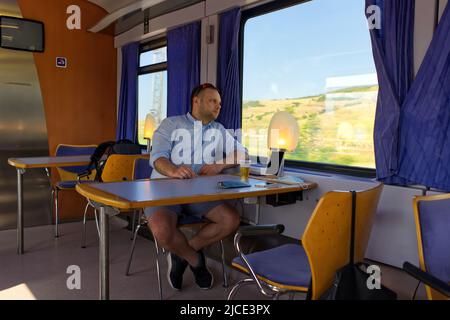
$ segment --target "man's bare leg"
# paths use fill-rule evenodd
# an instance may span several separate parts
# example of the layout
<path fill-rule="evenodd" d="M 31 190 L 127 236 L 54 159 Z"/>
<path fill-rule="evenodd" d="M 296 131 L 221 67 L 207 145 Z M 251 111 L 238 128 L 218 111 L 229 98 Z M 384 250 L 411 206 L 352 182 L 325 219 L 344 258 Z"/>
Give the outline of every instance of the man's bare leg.
<path fill-rule="evenodd" d="M 149 227 L 161 246 L 167 250 L 172 254 L 168 261 L 169 270 L 167 274 L 169 283 L 175 290 L 181 290 L 182 284 L 183 274 L 188 263 L 190 265 L 197 285 L 203 289 L 210 289 L 213 284 L 213 275 L 206 267 L 204 254 L 196 252 L 205 246 L 221 240 L 236 230 L 239 225 L 239 215 L 235 209 L 227 204 L 223 204 L 217 206 L 209 211 L 205 216 L 211 222 L 206 225 L 188 242 L 186 237 L 177 227 L 177 215 L 175 212 L 162 208 L 154 213 L 149 220 Z"/>
<path fill-rule="evenodd" d="M 223 239 L 235 231 L 239 227 L 240 219 L 239 212 L 229 204 L 221 204 L 210 210 L 205 216 L 211 222 L 205 225 L 193 238 L 188 241 L 183 233 L 177 227 L 177 214 L 167 209 L 162 209 L 155 212 L 152 216 L 149 223 L 149 227 L 161 246 L 168 251 L 173 253 L 185 259 L 192 266 L 198 265 L 198 256 L 197 251 L 207 246 Z"/>
<path fill-rule="evenodd" d="M 237 230 L 240 223 L 240 219 L 239 212 L 229 204 L 225 203 L 215 207 L 208 212 L 204 217 L 211 221 L 211 222 L 205 225 L 189 242 L 190 247 L 195 251 L 197 251 L 207 246 L 223 239 Z"/>
<path fill-rule="evenodd" d="M 198 254 L 189 244 L 185 236 L 177 227 L 177 214 L 174 212 L 163 208 L 163 209 L 156 211 L 149 220 L 149 228 L 161 247 L 174 254 L 185 259 L 191 265 L 196 265 L 198 261 Z"/>

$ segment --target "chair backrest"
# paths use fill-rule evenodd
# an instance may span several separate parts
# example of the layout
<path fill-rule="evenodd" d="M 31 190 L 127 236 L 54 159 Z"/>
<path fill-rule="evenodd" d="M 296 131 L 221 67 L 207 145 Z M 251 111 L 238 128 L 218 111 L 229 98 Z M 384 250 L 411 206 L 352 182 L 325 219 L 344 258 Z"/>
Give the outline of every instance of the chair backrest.
<path fill-rule="evenodd" d="M 355 237 L 355 241 L 354 262 L 363 262 L 365 257 L 377 209 L 383 188 L 383 184 L 379 184 L 375 187 L 367 190 L 357 191 L 356 198 L 356 216 Z"/>
<path fill-rule="evenodd" d="M 327 193 L 321 198 L 314 211 L 303 234 L 302 240 L 302 244 L 307 254 L 311 269 L 312 279 L 312 299 L 319 299 L 331 285 L 337 270 L 338 270 L 350 262 L 349 252 L 350 248 L 352 201 L 352 193 L 343 191 L 333 191 Z M 355 262 L 363 261 L 371 230 L 379 199 L 384 185 L 380 184 L 374 188 L 356 193 L 355 251 L 354 256 Z"/>
<path fill-rule="evenodd" d="M 108 158 L 111 154 L 132 155 L 141 155 L 141 148 L 139 144 L 135 143 L 130 140 L 126 139 L 116 141 L 107 141 L 102 143 L 95 149 L 90 158 L 90 162 L 88 166 L 88 171 L 81 173 L 81 177 L 88 173 L 90 176 L 92 168 L 96 170 L 95 181 L 101 182 L 102 173 L 105 163 L 104 158 Z"/>
<path fill-rule="evenodd" d="M 152 171 L 152 167 L 150 166 L 149 159 L 137 158 L 139 159 L 135 159 L 133 169 L 133 179 L 136 180 L 149 179 L 151 175 Z"/>
<path fill-rule="evenodd" d="M 423 196 L 414 197 L 413 204 L 417 235 L 420 266 L 422 270 L 445 282 L 450 283 L 450 193 L 445 195 Z M 443 295 L 426 285 L 427 298 L 431 300 L 446 299 Z"/>
<path fill-rule="evenodd" d="M 91 155 L 94 151 L 98 145 L 79 145 L 59 144 L 56 149 L 55 156 L 72 156 L 87 155 Z M 86 170 L 88 166 L 78 166 L 57 168 L 59 174 L 61 179 L 61 181 L 65 181 L 76 180 L 78 174 Z M 95 172 L 89 176 L 95 176 Z"/>
<path fill-rule="evenodd" d="M 107 159 L 104 167 L 102 173 L 101 178 L 103 182 L 110 182 L 129 181 L 133 180 L 133 172 L 134 164 L 136 159 L 146 159 L 148 163 L 149 154 L 129 155 L 111 154 Z"/>

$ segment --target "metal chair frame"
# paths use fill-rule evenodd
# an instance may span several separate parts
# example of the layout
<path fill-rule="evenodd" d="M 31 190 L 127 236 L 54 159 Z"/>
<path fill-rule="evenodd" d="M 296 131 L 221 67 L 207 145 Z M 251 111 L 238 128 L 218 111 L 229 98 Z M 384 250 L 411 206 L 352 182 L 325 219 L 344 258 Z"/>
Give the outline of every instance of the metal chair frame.
<path fill-rule="evenodd" d="M 97 214 L 97 210 L 96 210 L 94 205 L 88 200 L 88 202 L 85 209 L 83 218 L 83 222 L 82 239 L 81 248 L 86 248 L 86 225 L 87 211 L 90 205 L 94 210 L 94 213 L 97 230 L 99 236 L 100 236 L 98 219 Z M 114 154 L 110 157 L 118 156 L 122 157 L 137 158 L 133 160 L 142 158 L 146 156 L 144 155 L 126 155 Z M 133 216 L 133 221 L 131 233 L 131 239 L 133 239 L 134 230 L 135 222 L 136 211 L 134 211 Z M 104 182 L 113 182 L 108 180 Z M 133 172 L 131 172 L 131 177 L 133 174 Z M 105 168 L 107 168 L 106 165 L 108 164 L 105 164 Z M 106 172 L 108 171 L 103 171 Z"/>
<path fill-rule="evenodd" d="M 243 279 L 239 281 L 233 286 L 228 295 L 227 300 L 233 300 L 240 288 L 246 285 L 252 284 L 256 284 L 259 291 L 265 296 L 273 299 L 274 300 L 278 300 L 280 296 L 285 294 L 289 294 L 289 299 L 293 300 L 295 296 L 299 291 L 288 290 L 274 286 L 265 282 L 260 280 L 253 269 L 240 246 L 240 241 L 242 236 L 246 234 L 246 232 L 239 231 L 235 234 L 234 241 L 234 246 L 237 252 L 246 265 L 249 271 L 250 278 Z M 280 225 L 271 225 L 269 226 L 253 226 L 249 228 L 253 229 L 247 233 L 255 235 L 281 234 L 284 230 L 284 226 Z"/>
<path fill-rule="evenodd" d="M 137 237 L 140 228 L 148 226 L 148 219 L 142 219 L 143 215 L 140 209 L 138 221 L 143 221 L 135 228 L 134 233 L 132 245 L 129 257 L 125 274 L 126 276 L 130 276 L 130 269 L 134 251 Z M 160 248 L 157 241 L 156 237 L 153 236 L 154 240 L 155 247 L 156 253 L 156 264 L 158 284 L 159 292 L 159 296 L 160 300 L 163 300 L 163 293 L 161 279 L 161 273 L 160 269 L 159 258 L 161 254 L 165 254 L 164 248 Z M 223 287 L 227 289 L 229 285 L 228 282 L 226 269 L 225 262 L 225 255 L 223 241 L 220 239 L 221 258 L 223 277 Z"/>
<path fill-rule="evenodd" d="M 59 214 L 58 205 L 59 193 L 60 191 L 69 190 L 74 190 L 73 188 L 67 189 L 63 188 L 59 188 L 56 184 L 53 188 L 52 186 L 51 195 L 50 216 L 51 221 L 53 217 L 53 203 L 55 207 L 55 238 L 59 238 L 59 228 L 58 230 L 59 222 Z M 60 144 L 57 146 L 57 150 L 61 147 L 65 147 L 94 148 L 97 146 L 95 145 L 76 145 Z M 46 169 L 47 175 L 49 177 L 50 177 L 50 173 L 48 169 Z M 63 170 L 65 169 L 64 168 L 58 168 L 56 169 Z M 85 216 L 86 214 L 86 210 L 88 209 L 85 209 Z"/>

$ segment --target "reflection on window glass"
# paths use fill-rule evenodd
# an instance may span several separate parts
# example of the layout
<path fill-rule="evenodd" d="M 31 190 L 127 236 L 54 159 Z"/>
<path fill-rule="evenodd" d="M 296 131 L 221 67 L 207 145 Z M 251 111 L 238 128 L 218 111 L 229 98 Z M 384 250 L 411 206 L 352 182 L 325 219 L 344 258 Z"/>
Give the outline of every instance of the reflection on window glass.
<path fill-rule="evenodd" d="M 159 125 L 164 118 L 166 118 L 167 112 L 167 71 L 158 72 L 140 75 L 138 79 L 138 88 L 139 92 L 138 105 L 138 135 L 139 143 L 145 146 L 148 142 L 143 138 L 146 114 L 151 113 L 155 119 L 158 125 Z"/>
<path fill-rule="evenodd" d="M 378 91 L 377 75 L 373 61 L 370 39 L 364 12 L 364 1 L 346 0 L 335 1 L 325 0 L 315 0 L 249 19 L 244 28 L 243 101 L 243 140 L 252 155 L 267 156 L 267 129 L 272 116 L 275 112 L 284 110 L 290 113 L 297 119 L 300 130 L 299 143 L 296 150 L 287 154 L 287 159 L 359 167 L 374 168 L 373 134 L 374 120 Z"/>
<path fill-rule="evenodd" d="M 167 47 L 163 47 L 161 48 L 141 53 L 140 58 L 140 67 L 148 66 L 151 65 L 167 61 Z"/>

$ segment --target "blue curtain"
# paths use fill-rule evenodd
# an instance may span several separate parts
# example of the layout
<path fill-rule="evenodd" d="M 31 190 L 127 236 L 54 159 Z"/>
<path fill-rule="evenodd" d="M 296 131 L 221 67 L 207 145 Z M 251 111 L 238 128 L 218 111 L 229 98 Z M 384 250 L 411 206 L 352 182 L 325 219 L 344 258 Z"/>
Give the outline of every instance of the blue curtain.
<path fill-rule="evenodd" d="M 200 22 L 196 22 L 171 30 L 167 33 L 168 53 L 168 94 L 167 117 L 186 114 L 190 109 L 190 97 L 192 90 L 200 83 L 200 49 L 201 27 Z"/>
<path fill-rule="evenodd" d="M 448 191 L 450 191 L 450 6 L 448 5 L 435 32 L 433 39 L 421 67 L 404 104 L 401 121 L 400 134 L 399 169 L 398 173 L 401 177 L 419 184 Z"/>
<path fill-rule="evenodd" d="M 228 129 L 241 129 L 241 109 L 240 86 L 239 57 L 239 35 L 241 15 L 240 8 L 235 8 L 220 15 L 219 48 L 217 79 L 217 86 L 221 93 L 222 107 L 218 120 L 221 123 Z"/>
<path fill-rule="evenodd" d="M 122 68 L 118 119 L 116 134 L 116 140 L 124 139 L 128 139 L 135 142 L 136 141 L 137 103 L 137 86 L 138 66 L 139 43 L 132 43 L 122 47 Z"/>
<path fill-rule="evenodd" d="M 411 183 L 398 175 L 399 130 L 400 126 L 400 116 L 402 112 L 404 101 L 409 91 L 414 77 L 413 68 L 413 41 L 415 0 L 366 0 L 366 6 L 377 5 L 381 10 L 381 29 L 374 29 L 370 31 L 374 58 L 380 86 L 375 121 L 374 138 L 375 156 L 377 172 L 377 178 L 385 183 L 392 184 L 406 184 Z"/>

